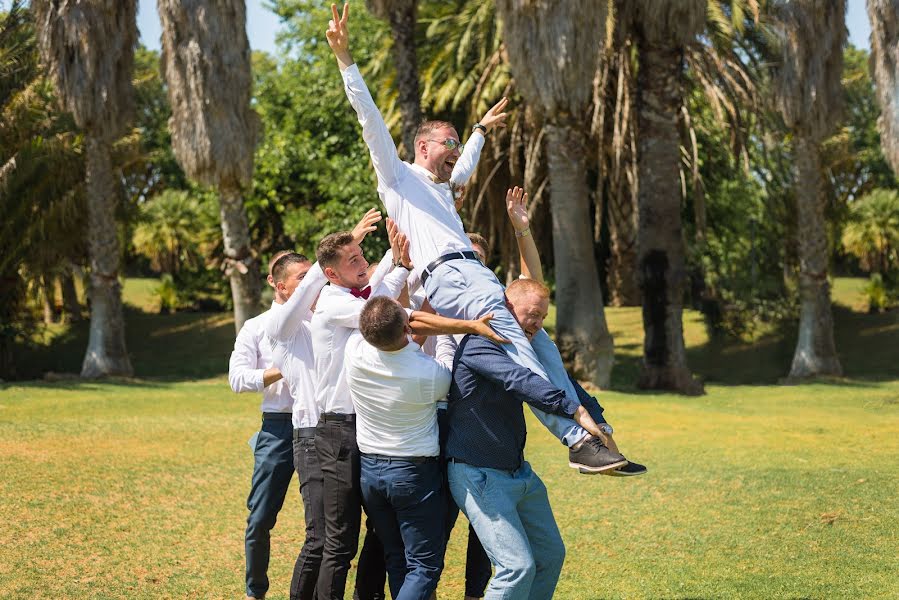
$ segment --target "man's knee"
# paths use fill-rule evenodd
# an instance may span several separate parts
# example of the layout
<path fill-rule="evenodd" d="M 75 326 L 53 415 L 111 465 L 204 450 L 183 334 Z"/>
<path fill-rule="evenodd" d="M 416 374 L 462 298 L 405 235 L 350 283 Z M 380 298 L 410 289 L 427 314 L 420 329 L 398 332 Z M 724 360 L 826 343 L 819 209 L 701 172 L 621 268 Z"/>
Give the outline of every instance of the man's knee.
<path fill-rule="evenodd" d="M 566 555 L 566 549 L 560 536 L 559 538 L 540 550 L 536 559 L 537 564 L 541 570 L 561 572 Z"/>
<path fill-rule="evenodd" d="M 277 511 L 271 508 L 263 506 L 251 507 L 247 520 L 247 529 L 248 533 L 253 532 L 267 532 L 275 527 L 277 516 Z"/>

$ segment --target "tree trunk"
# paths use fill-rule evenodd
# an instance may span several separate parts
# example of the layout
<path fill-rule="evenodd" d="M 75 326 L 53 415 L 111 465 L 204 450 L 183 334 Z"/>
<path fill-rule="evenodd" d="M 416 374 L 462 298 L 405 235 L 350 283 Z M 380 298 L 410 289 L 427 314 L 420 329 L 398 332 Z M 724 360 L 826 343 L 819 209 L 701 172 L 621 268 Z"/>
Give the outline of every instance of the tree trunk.
<path fill-rule="evenodd" d="M 630 187 L 625 187 L 607 195 L 608 211 L 608 223 L 610 239 L 610 255 L 608 263 L 608 280 L 610 303 L 615 306 L 640 306 L 640 292 L 637 273 L 637 230 L 637 203 Z"/>
<path fill-rule="evenodd" d="M 259 313 L 261 297 L 259 267 L 250 250 L 249 228 L 241 190 L 233 187 L 223 187 L 220 192 L 220 212 L 225 258 L 230 279 L 234 309 L 236 331 L 239 332 L 245 321 Z"/>
<path fill-rule="evenodd" d="M 815 142 L 797 135 L 793 144 L 797 169 L 797 223 L 800 270 L 799 290 L 801 306 L 798 338 L 789 377 L 795 379 L 821 375 L 841 375 L 842 371 L 835 347 L 828 275 L 828 245 L 824 211 L 824 196 L 821 177 L 819 147 Z"/>
<path fill-rule="evenodd" d="M 56 321 L 55 306 L 56 302 L 55 285 L 54 279 L 51 275 L 44 273 L 40 278 L 43 314 L 43 320 L 45 324 L 50 324 Z"/>
<path fill-rule="evenodd" d="M 126 349 L 124 323 L 120 285 L 118 277 L 120 254 L 119 242 L 115 216 L 118 195 L 117 184 L 112 167 L 109 145 L 89 134 L 86 138 L 86 155 L 89 250 L 91 271 L 90 276 L 90 300 L 91 308 L 89 341 L 82 367 L 81 377 L 92 378 L 113 375 L 129 376 L 134 372 Z"/>
<path fill-rule="evenodd" d="M 614 358 L 614 344 L 605 320 L 602 297 L 594 255 L 592 231 L 588 209 L 589 190 L 585 176 L 585 132 L 575 124 L 546 124 L 548 165 L 553 229 L 554 256 L 566 258 L 555 263 L 557 316 L 556 343 L 569 371 L 577 378 L 591 381 L 601 388 L 609 388 Z"/>
<path fill-rule="evenodd" d="M 647 389 L 667 389 L 686 394 L 702 394 L 704 386 L 692 376 L 687 364 L 682 322 L 682 305 L 686 278 L 685 253 L 681 221 L 681 201 L 679 181 L 679 134 L 677 126 L 677 115 L 681 104 L 680 77 L 683 57 L 680 49 L 656 45 L 640 40 L 637 91 L 639 192 L 638 259 L 643 305 L 644 339 L 644 355 L 638 386 Z"/>
<path fill-rule="evenodd" d="M 81 307 L 78 298 L 77 291 L 71 265 L 67 265 L 60 277 L 61 288 L 63 301 L 63 308 L 66 322 L 77 322 L 82 320 Z"/>
<path fill-rule="evenodd" d="M 387 17 L 393 34 L 393 45 L 391 52 L 397 75 L 398 100 L 400 112 L 402 116 L 402 140 L 407 160 L 411 160 L 414 155 L 414 137 L 422 118 L 415 37 L 415 29 L 417 18 L 417 0 L 393 0 L 392 9 L 388 11 Z"/>

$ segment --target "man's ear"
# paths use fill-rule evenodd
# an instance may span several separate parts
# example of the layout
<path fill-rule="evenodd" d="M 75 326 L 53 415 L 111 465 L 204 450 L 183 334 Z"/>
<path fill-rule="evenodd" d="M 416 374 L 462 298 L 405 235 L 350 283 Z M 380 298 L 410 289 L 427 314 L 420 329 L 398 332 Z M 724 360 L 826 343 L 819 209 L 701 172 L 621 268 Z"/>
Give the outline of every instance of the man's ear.
<path fill-rule="evenodd" d="M 276 288 L 276 285 L 274 281 L 273 276 L 269 274 L 266 279 L 268 283 L 271 287 Z"/>
<path fill-rule="evenodd" d="M 427 158 L 427 140 L 423 139 L 419 139 L 419 140 L 415 142 L 415 151 L 416 157 Z"/>
<path fill-rule="evenodd" d="M 323 271 L 327 279 L 332 282 L 337 282 L 337 275 L 333 268 L 329 267 L 324 267 Z"/>

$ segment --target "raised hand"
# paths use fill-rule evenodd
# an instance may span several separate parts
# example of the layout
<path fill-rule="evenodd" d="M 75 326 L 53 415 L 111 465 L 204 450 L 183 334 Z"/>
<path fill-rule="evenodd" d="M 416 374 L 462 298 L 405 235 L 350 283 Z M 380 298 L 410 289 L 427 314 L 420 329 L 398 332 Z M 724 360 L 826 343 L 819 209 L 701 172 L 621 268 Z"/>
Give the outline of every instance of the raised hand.
<path fill-rule="evenodd" d="M 476 334 L 487 338 L 496 343 L 502 344 L 511 342 L 501 336 L 488 325 L 493 316 L 492 312 L 474 321 L 472 321 Z"/>
<path fill-rule="evenodd" d="M 464 199 L 466 187 L 465 185 L 461 185 L 453 187 L 451 183 L 451 189 L 453 193 L 454 197 L 454 207 L 457 212 L 460 211 L 464 203 Z"/>
<path fill-rule="evenodd" d="M 332 14 L 332 18 L 329 22 L 327 31 L 325 33 L 328 43 L 337 58 L 342 70 L 353 62 L 349 52 L 349 36 L 347 23 L 349 11 L 349 2 L 344 4 L 342 15 L 338 14 L 336 3 L 331 5 Z"/>
<path fill-rule="evenodd" d="M 505 127 L 505 121 L 507 116 L 507 112 L 503 112 L 508 104 L 508 98 L 503 97 L 500 101 L 487 111 L 483 118 L 479 122 L 480 124 L 487 128 L 488 131 L 495 127 Z"/>
<path fill-rule="evenodd" d="M 376 223 L 380 221 L 382 217 L 380 211 L 374 208 L 368 210 L 360 221 L 351 232 L 356 244 L 361 244 L 367 234 L 372 232 L 377 229 Z"/>
<path fill-rule="evenodd" d="M 410 245 L 408 240 L 405 235 L 401 232 L 393 219 L 388 218 L 386 222 L 387 224 L 388 237 L 393 257 L 394 264 L 403 264 L 406 268 L 411 269 L 412 265 L 409 255 L 409 251 Z"/>
<path fill-rule="evenodd" d="M 528 197 L 522 188 L 516 186 L 507 190 L 506 199 L 507 213 L 516 232 L 520 232 L 529 228 L 529 219 L 527 207 L 527 203 Z"/>

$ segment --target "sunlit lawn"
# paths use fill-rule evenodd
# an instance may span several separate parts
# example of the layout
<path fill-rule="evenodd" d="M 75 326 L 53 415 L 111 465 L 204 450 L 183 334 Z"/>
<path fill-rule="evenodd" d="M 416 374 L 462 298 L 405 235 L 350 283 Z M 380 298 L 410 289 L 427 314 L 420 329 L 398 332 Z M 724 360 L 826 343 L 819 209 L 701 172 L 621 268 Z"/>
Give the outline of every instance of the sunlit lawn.
<path fill-rule="evenodd" d="M 685 316 L 692 369 L 706 377 L 708 395 L 697 398 L 638 393 L 632 388 L 641 344 L 639 308 L 606 311 L 619 353 L 613 391 L 600 395 L 624 454 L 650 467 L 649 475 L 630 479 L 580 476 L 567 467 L 565 450 L 533 421 L 527 455 L 546 483 L 569 552 L 556 598 L 899 598 L 899 360 L 899 314 L 865 315 L 837 306 L 837 341 L 847 378 L 797 387 L 775 385 L 788 369 L 793 340 L 786 335 L 748 345 L 708 339 L 697 315 Z M 243 590 L 243 530 L 252 457 L 246 441 L 258 427 L 258 397 L 232 395 L 223 376 L 234 328 L 226 316 L 194 314 L 164 317 L 134 312 L 128 316 L 129 346 L 139 379 L 114 383 L 40 382 L 0 386 L 0 521 L 0 597 L 239 598 Z M 293 561 L 302 541 L 302 507 L 295 488 L 274 532 L 270 599 L 286 598 Z M 457 527 L 440 590 L 441 598 L 462 598 L 465 527 Z M 65 351 L 74 357 L 55 370 L 78 370 L 83 332 L 75 331 L 52 343 L 53 355 Z"/>

